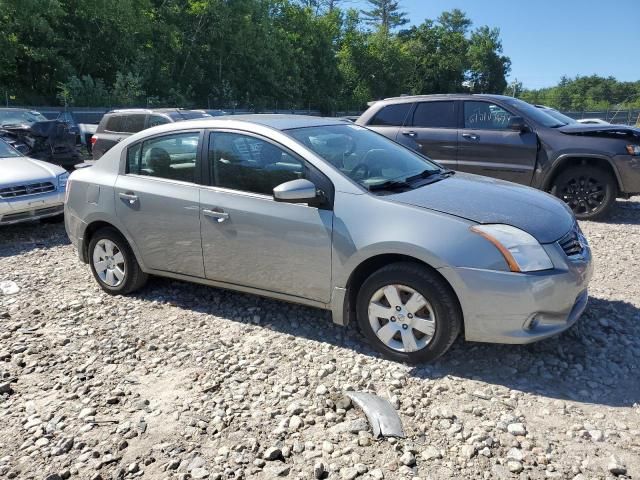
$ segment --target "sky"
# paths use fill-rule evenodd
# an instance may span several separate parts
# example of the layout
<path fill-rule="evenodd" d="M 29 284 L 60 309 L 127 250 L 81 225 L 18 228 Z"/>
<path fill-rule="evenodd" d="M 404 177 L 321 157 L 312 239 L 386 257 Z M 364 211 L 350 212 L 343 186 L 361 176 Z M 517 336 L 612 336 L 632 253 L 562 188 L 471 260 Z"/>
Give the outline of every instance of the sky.
<path fill-rule="evenodd" d="M 539 0 L 533 1 L 511 0 L 400 0 L 400 5 L 408 14 L 411 24 L 420 24 L 427 18 L 435 19 L 443 11 L 457 8 L 465 12 L 475 26 L 487 25 L 500 28 L 504 54 L 511 58 L 512 66 L 509 81 L 520 80 L 526 88 L 541 88 L 557 84 L 563 74 L 571 77 L 595 74 L 602 76 L 612 76 L 622 81 L 640 81 L 640 58 L 637 53 L 640 48 L 640 0 Z M 357 8 L 367 3 L 363 0 L 352 0 L 344 4 Z"/>

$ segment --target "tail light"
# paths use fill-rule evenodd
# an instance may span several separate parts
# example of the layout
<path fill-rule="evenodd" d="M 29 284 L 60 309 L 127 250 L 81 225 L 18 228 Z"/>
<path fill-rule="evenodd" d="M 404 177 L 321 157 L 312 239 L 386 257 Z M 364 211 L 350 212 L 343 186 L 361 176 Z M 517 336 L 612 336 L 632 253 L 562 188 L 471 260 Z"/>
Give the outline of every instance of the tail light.
<path fill-rule="evenodd" d="M 97 140 L 97 136 L 95 135 L 93 135 L 90 140 L 91 144 L 91 145 L 95 145 L 95 144 Z"/>

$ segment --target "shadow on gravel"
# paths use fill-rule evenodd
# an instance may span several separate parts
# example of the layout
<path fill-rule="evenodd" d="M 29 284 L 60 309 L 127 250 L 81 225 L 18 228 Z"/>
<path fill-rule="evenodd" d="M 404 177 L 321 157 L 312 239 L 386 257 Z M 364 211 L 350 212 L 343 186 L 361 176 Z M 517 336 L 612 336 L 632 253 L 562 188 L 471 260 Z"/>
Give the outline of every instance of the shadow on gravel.
<path fill-rule="evenodd" d="M 577 324 L 559 336 L 524 346 L 508 345 L 480 344 L 458 341 L 446 355 L 433 365 L 417 366 L 412 369 L 412 375 L 419 378 L 437 378 L 449 375 L 500 385 L 516 390 L 557 399 L 604 405 L 615 407 L 630 406 L 640 401 L 640 321 L 640 309 L 628 302 L 604 300 L 592 297 L 587 310 Z"/>
<path fill-rule="evenodd" d="M 51 248 L 70 243 L 65 231 L 64 223 L 54 223 L 50 224 L 37 222 L 30 222 L 26 223 L 4 226 L 0 227 L 0 258 L 13 256 L 27 252 L 36 249 Z"/>
<path fill-rule="evenodd" d="M 459 339 L 445 356 L 433 364 L 413 366 L 408 375 L 418 379 L 437 379 L 448 375 L 480 381 L 551 398 L 612 406 L 630 406 L 640 401 L 640 309 L 630 303 L 590 298 L 589 307 L 581 319 L 568 331 L 559 336 L 529 345 L 506 345 L 465 342 Z M 197 311 L 343 348 L 372 357 L 381 357 L 363 339 L 353 324 L 345 328 L 332 324 L 329 312 L 256 296 L 169 280 L 153 278 L 145 289 L 134 295 L 143 300 L 165 302 L 186 310 Z"/>
<path fill-rule="evenodd" d="M 593 223 L 626 225 L 640 225 L 640 202 L 632 201 L 618 200 L 609 217 L 604 219 L 596 221 Z M 636 200 L 638 197 L 634 197 Z"/>

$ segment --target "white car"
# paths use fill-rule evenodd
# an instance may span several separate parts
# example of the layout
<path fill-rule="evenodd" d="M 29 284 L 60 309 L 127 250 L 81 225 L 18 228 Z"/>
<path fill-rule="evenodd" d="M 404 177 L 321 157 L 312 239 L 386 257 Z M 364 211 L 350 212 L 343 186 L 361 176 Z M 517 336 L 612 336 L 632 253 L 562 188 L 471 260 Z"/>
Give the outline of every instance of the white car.
<path fill-rule="evenodd" d="M 63 220 L 65 190 L 69 174 L 61 167 L 45 162 L 26 157 L 0 139 L 0 226 L 32 220 L 44 219 Z"/>
<path fill-rule="evenodd" d="M 610 123 L 604 120 L 597 118 L 585 118 L 583 119 L 578 119 L 577 122 L 583 124 L 604 125 L 610 125 Z"/>

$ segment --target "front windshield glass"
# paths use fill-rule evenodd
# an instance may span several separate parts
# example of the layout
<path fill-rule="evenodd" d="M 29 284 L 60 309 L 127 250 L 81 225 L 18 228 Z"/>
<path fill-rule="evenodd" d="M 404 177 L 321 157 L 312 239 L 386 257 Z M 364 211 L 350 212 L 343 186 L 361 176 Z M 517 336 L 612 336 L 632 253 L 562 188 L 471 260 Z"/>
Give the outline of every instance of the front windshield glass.
<path fill-rule="evenodd" d="M 560 121 L 549 114 L 545 111 L 519 99 L 510 98 L 504 101 L 514 107 L 536 122 L 544 126 L 553 128 L 566 125 L 566 122 Z"/>
<path fill-rule="evenodd" d="M 23 124 L 32 124 L 36 122 L 48 120 L 43 115 L 38 112 L 34 111 L 22 110 L 0 110 L 0 125 Z"/>
<path fill-rule="evenodd" d="M 3 140 L 0 140 L 0 159 L 5 158 L 15 157 L 19 157 L 22 156 L 18 151 L 13 148 Z"/>
<path fill-rule="evenodd" d="M 330 163 L 348 177 L 368 189 L 392 182 L 407 182 L 417 175 L 426 178 L 444 171 L 440 167 L 419 154 L 392 141 L 381 135 L 360 126 L 351 124 L 341 124 L 324 126 L 308 127 L 287 130 L 286 133 L 316 153 Z"/>

